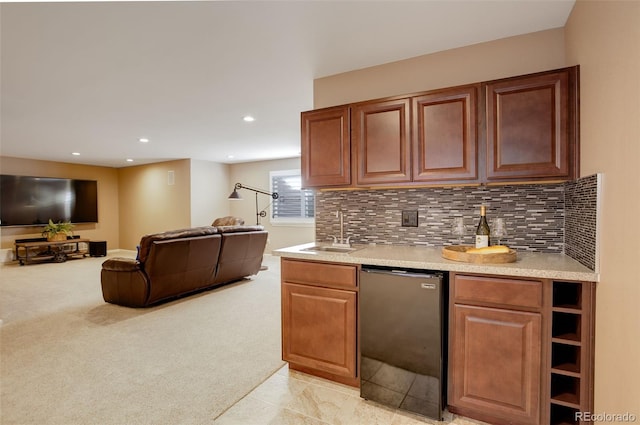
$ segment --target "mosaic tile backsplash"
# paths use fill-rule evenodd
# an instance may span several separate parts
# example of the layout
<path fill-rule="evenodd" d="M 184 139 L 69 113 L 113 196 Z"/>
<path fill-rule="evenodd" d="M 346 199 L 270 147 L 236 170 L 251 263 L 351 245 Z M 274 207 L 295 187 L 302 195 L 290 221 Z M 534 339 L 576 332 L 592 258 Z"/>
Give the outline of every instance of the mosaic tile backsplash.
<path fill-rule="evenodd" d="M 352 243 L 369 244 L 367 243 L 437 246 L 461 244 L 473 245 L 475 229 L 478 223 L 480 205 L 487 206 L 487 218 L 491 228 L 494 219 L 499 217 L 504 219 L 509 234 L 499 241 L 517 250 L 553 253 L 565 253 L 565 237 L 570 237 L 571 255 L 590 259 L 595 257 L 595 226 L 574 235 L 574 225 L 570 224 L 571 234 L 565 235 L 566 194 L 569 183 L 552 184 L 508 185 L 503 186 L 471 187 L 421 188 L 316 192 L 316 241 L 330 241 L 330 235 L 339 236 L 340 228 L 336 210 L 344 213 L 344 237 L 350 236 Z M 584 178 L 572 183 L 569 191 L 573 194 L 570 201 L 570 223 L 582 222 L 583 214 L 596 214 L 595 202 L 590 198 L 582 202 L 575 202 L 595 184 L 595 179 Z M 418 211 L 418 227 L 402 227 L 402 211 Z M 451 226 L 455 217 L 463 217 L 467 233 L 461 237 L 452 234 Z M 593 263 L 580 261 L 592 269 Z M 491 244 L 498 244 L 497 239 L 492 237 Z"/>
<path fill-rule="evenodd" d="M 597 271 L 596 247 L 599 182 L 600 176 L 592 175 L 565 184 L 565 253 L 591 269 Z"/>

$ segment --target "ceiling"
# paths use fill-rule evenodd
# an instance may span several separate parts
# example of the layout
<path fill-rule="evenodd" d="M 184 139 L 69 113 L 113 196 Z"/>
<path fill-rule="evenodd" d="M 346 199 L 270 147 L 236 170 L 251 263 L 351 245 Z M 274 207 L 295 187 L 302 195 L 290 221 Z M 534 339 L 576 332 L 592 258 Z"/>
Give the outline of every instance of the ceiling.
<path fill-rule="evenodd" d="M 500 38 L 564 26 L 575 0 L 502 0 L 388 1 L 254 1 L 30 3 L 1 3 L 0 154 L 6 156 L 116 167 L 187 158 L 229 163 L 299 156 L 300 112 L 313 108 L 313 82 L 316 78 Z M 243 122 L 244 115 L 255 116 L 255 122 Z M 140 144 L 141 137 L 151 140 Z"/>

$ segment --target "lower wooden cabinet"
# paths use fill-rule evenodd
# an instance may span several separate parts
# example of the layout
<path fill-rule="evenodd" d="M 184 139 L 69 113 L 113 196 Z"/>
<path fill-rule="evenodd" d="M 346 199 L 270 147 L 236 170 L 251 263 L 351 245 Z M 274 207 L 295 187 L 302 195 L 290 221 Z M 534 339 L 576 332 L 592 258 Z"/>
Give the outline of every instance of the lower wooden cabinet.
<path fill-rule="evenodd" d="M 455 324 L 452 343 L 454 350 L 450 355 L 453 373 L 449 380 L 453 383 L 449 404 L 461 408 L 476 410 L 484 415 L 504 420 L 504 423 L 538 424 L 540 412 L 541 332 L 541 314 L 482 307 L 459 305 L 454 305 L 453 313 Z"/>
<path fill-rule="evenodd" d="M 587 424 L 577 413 L 593 411 L 593 368 L 595 284 L 588 282 L 555 281 L 544 279 L 456 273 L 450 273 L 449 285 L 448 358 L 447 405 L 450 412 L 498 425 Z M 283 258 L 281 271 L 282 317 L 282 357 L 291 368 L 353 386 L 359 386 L 357 355 L 358 266 L 354 265 Z"/>
<path fill-rule="evenodd" d="M 541 423 L 542 377 L 542 334 L 543 330 L 541 309 L 543 304 L 543 282 L 539 281 L 459 275 L 455 274 L 452 280 L 450 314 L 449 377 L 448 406 L 451 411 L 496 424 L 522 424 L 535 425 Z"/>
<path fill-rule="evenodd" d="M 282 359 L 290 363 L 290 368 L 299 370 L 355 386 L 359 384 L 357 376 L 357 354 L 356 350 L 357 332 L 357 266 L 301 261 L 282 259 Z"/>
<path fill-rule="evenodd" d="M 448 407 L 450 411 L 494 424 L 548 424 L 552 425 L 573 424 L 580 425 L 588 423 L 577 413 L 593 411 L 593 364 L 595 284 L 588 282 L 553 281 L 546 279 L 513 278 L 452 273 L 450 279 Z"/>

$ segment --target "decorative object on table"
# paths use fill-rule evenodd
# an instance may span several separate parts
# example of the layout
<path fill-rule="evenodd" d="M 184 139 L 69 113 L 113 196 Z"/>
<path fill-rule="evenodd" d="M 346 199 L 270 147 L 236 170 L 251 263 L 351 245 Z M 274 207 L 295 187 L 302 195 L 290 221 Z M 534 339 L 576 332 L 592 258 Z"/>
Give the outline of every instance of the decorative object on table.
<path fill-rule="evenodd" d="M 464 217 L 455 217 L 452 221 L 451 230 L 451 234 L 458 236 L 457 241 L 458 245 L 462 245 L 462 239 L 466 233 L 466 227 L 464 223 Z"/>
<path fill-rule="evenodd" d="M 48 224 L 44 228 L 42 232 L 42 236 L 47 238 L 48 241 L 63 241 L 67 240 L 67 236 L 72 235 L 74 225 L 69 222 L 62 222 L 54 223 L 50 218 Z"/>
<path fill-rule="evenodd" d="M 502 245 L 502 239 L 509 235 L 506 226 L 506 224 L 503 218 L 494 218 L 491 228 L 491 236 L 497 240 L 497 245 Z"/>
<path fill-rule="evenodd" d="M 244 185 L 240 183 L 236 183 L 233 192 L 229 195 L 228 199 L 235 200 L 240 200 L 243 198 L 239 195 L 238 190 L 242 189 L 246 189 L 255 192 L 255 199 L 256 221 L 256 225 L 260 225 L 260 217 L 266 217 L 267 214 L 266 211 L 272 203 L 269 203 L 264 209 L 260 210 L 258 206 L 258 194 L 264 194 L 270 196 L 274 200 L 278 199 L 278 192 L 270 192 L 260 189 L 254 188 L 250 186 Z"/>
<path fill-rule="evenodd" d="M 487 222 L 486 217 L 486 208 L 483 204 L 480 207 L 480 220 L 475 233 L 475 248 L 481 248 L 489 246 L 490 229 Z"/>
<path fill-rule="evenodd" d="M 481 248 L 474 248 L 473 246 L 457 245 L 452 246 L 447 246 L 443 247 L 442 254 L 443 257 L 450 260 L 477 264 L 506 263 L 515 262 L 517 259 L 517 254 L 515 250 L 503 245 L 497 245 Z"/>

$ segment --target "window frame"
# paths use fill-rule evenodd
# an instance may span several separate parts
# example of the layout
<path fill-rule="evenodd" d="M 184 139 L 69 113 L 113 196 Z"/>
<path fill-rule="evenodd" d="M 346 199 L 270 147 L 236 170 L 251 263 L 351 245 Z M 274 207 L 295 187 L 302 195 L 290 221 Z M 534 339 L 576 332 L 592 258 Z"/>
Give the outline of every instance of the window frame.
<path fill-rule="evenodd" d="M 274 217 L 274 207 L 278 200 L 279 199 L 273 200 L 269 207 L 269 216 L 270 224 L 276 226 L 288 226 L 311 227 L 315 226 L 315 192 L 313 193 L 314 201 L 314 217 Z M 275 177 L 290 176 L 299 177 L 301 182 L 301 169 L 289 169 L 287 170 L 275 170 L 269 172 L 269 184 L 270 192 L 274 193 L 273 181 Z M 309 191 L 313 189 L 305 189 Z M 301 191 L 306 190 L 301 188 Z M 301 210 L 302 212 L 302 205 Z"/>

